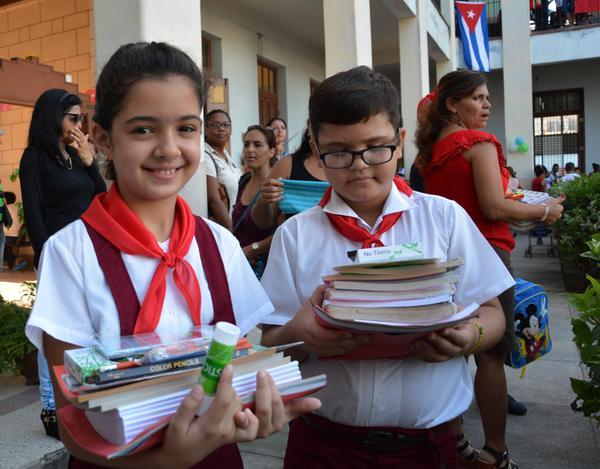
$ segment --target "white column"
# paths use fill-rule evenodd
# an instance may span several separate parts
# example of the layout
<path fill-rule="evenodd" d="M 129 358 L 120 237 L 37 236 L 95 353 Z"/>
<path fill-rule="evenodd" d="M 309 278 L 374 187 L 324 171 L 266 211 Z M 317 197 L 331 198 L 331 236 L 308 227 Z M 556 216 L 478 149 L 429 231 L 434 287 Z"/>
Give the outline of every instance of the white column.
<path fill-rule="evenodd" d="M 455 17 L 454 0 L 442 0 L 441 5 L 441 13 L 449 27 L 449 47 L 450 55 L 449 60 L 440 61 L 436 63 L 436 72 L 437 82 L 443 76 L 452 71 L 456 70 L 456 49 L 455 26 Z"/>
<path fill-rule="evenodd" d="M 429 71 L 426 14 L 429 0 L 416 0 L 416 16 L 398 19 L 400 63 L 401 107 L 404 124 L 407 132 L 404 144 L 404 166 L 409 170 L 417 154 L 417 149 L 414 143 L 414 136 L 416 128 L 416 110 L 419 100 L 429 92 Z"/>
<path fill-rule="evenodd" d="M 502 26 L 503 75 L 504 91 L 504 110 L 507 163 L 515 169 L 521 180 L 533 179 L 533 116 L 531 55 L 529 21 L 529 7 L 528 2 L 516 2 L 512 0 L 502 0 L 501 4 L 503 21 Z M 517 137 L 523 137 L 530 150 L 526 153 L 508 153 L 508 146 Z"/>
<path fill-rule="evenodd" d="M 344 70 L 360 65 L 372 66 L 371 25 L 369 0 L 323 0 L 326 74 L 327 77 Z"/>
<path fill-rule="evenodd" d="M 167 42 L 180 48 L 193 58 L 200 68 L 202 63 L 201 4 L 200 0 L 94 0 L 94 29 L 96 56 L 96 73 L 99 74 L 103 66 L 111 55 L 123 44 L 142 41 L 158 41 Z M 195 214 L 205 216 L 207 212 L 206 203 L 206 176 L 202 166 L 180 192 L 190 205 Z"/>

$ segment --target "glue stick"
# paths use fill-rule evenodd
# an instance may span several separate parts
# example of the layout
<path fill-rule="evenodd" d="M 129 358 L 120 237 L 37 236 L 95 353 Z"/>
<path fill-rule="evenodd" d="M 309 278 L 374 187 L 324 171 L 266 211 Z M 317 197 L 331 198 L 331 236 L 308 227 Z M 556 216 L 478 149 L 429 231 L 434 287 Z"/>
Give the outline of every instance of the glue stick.
<path fill-rule="evenodd" d="M 218 322 L 215 327 L 213 338 L 207 354 L 206 360 L 202 368 L 200 376 L 199 383 L 202 384 L 205 395 L 204 401 L 196 415 L 202 415 L 208 408 L 216 392 L 219 378 L 223 369 L 232 360 L 241 331 L 237 326 L 227 322 Z"/>

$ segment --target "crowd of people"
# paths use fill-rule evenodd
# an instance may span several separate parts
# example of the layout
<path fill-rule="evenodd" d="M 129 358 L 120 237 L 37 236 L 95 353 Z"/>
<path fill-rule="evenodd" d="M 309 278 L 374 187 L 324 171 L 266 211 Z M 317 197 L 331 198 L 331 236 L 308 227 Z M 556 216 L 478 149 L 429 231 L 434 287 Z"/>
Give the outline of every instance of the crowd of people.
<path fill-rule="evenodd" d="M 34 248 L 39 290 L 25 333 L 39 349 L 43 423 L 48 434 L 62 438 L 71 455 L 70 468 L 112 465 L 90 453 L 62 431 L 55 410 L 66 404 L 47 368 L 62 363 L 65 349 L 90 345 L 97 334 L 122 334 L 122 297 L 108 281 L 107 259 L 117 259 L 137 298 L 134 332 L 182 332 L 219 318 L 207 288 L 207 269 L 222 269 L 237 324 L 244 334 L 260 325 L 263 346 L 303 342 L 295 351 L 306 375 L 327 373 L 329 385 L 315 397 L 283 404 L 269 375 L 259 372 L 255 412 L 244 411 L 231 386 L 231 369 L 226 367 L 208 414 L 194 417 L 203 399 L 201 387 L 194 387 L 171 421 L 162 444 L 118 460 L 119 467 L 161 466 L 242 467 L 236 443 L 270 435 L 291 423 L 284 467 L 367 467 L 456 468 L 461 467 L 518 468 L 508 455 L 505 432 L 509 400 L 503 356 L 514 347 L 514 285 L 510 257 L 515 243 L 508 224 L 529 219 L 550 225 L 562 216 L 562 196 L 538 205 L 522 204 L 506 197 L 507 188 L 520 189 L 516 173 L 507 166 L 502 146 L 495 136 L 484 131 L 491 111 L 485 75 L 470 71 L 450 72 L 419 106 L 416 139 L 419 154 L 411 173 L 416 191 L 397 175 L 405 138 L 397 89 L 386 77 L 366 67 L 357 67 L 327 78 L 312 91 L 308 107 L 309 119 L 298 148 L 288 155 L 286 120 L 277 116 L 264 125 L 250 125 L 243 134 L 242 166 L 230 156 L 231 116 L 220 108 L 202 115 L 205 93 L 202 74 L 187 54 L 162 42 L 123 45 L 109 60 L 98 78 L 94 121 L 85 133 L 80 98 L 63 90 L 50 90 L 41 95 L 33 111 L 28 146 L 19 165 L 26 225 Z M 454 299 L 459 304 L 479 303 L 478 315 L 458 325 L 436 331 L 411 343 L 409 359 L 345 360 L 339 356 L 369 342 L 369 336 L 324 328 L 314 318 L 311 305 L 323 303 L 326 288 L 321 279 L 336 265 L 347 263 L 347 252 L 364 247 L 399 244 L 421 240 L 426 258 L 464 258 Z M 279 209 L 286 189 L 284 179 L 328 186 L 316 205 L 296 214 Z M 205 165 L 209 220 L 194 216 L 179 192 L 201 165 Z M 461 428 L 461 416 L 475 396 L 485 435 L 484 447 L 476 449 Z M 535 167 L 534 191 L 578 176 L 571 162 L 564 169 Z M 205 265 L 197 243 L 211 241 L 218 249 L 220 265 Z M 103 156 L 109 191 L 94 157 L 96 151 Z M 477 366 L 474 384 L 466 364 L 471 355 Z M 368 445 L 374 434 L 386 436 Z M 210 239 L 196 238 L 199 229 Z"/>

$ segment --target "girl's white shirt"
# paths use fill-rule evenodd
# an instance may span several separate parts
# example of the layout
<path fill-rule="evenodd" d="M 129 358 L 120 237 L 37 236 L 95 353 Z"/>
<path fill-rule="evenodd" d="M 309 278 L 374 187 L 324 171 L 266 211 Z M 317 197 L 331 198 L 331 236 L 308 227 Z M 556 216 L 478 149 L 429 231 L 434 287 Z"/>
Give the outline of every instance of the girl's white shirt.
<path fill-rule="evenodd" d="M 26 327 L 26 335 L 38 348 L 42 350 L 42 333 L 45 332 L 58 340 L 84 347 L 92 345 L 94 337 L 98 334 L 109 336 L 120 335 L 120 326 L 117 308 L 96 256 L 92 242 L 82 221 L 76 220 L 48 239 L 42 252 L 36 300 Z M 244 335 L 273 311 L 273 307 L 250 267 L 235 237 L 227 230 L 209 220 L 205 220 L 214 235 L 224 266 L 230 291 L 236 322 Z M 167 274 L 167 288 L 161 317 L 156 332 L 161 333 L 185 332 L 193 327 L 187 304 L 174 282 L 172 268 Z M 153 258 L 121 254 L 141 305 L 159 261 Z M 196 271 L 201 291 L 201 324 L 209 324 L 213 318 L 212 298 L 208 287 L 197 244 L 194 239 L 185 258 Z M 168 247 L 168 240 L 159 244 L 165 252 Z"/>

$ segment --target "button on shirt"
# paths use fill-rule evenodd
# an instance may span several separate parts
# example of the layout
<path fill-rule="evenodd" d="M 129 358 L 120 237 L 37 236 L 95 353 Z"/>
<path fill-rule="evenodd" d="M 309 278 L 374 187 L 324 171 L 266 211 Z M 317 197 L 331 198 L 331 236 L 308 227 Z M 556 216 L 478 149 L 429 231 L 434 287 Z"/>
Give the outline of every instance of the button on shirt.
<path fill-rule="evenodd" d="M 444 260 L 461 257 L 465 264 L 456 271 L 459 276 L 455 298 L 456 304 L 484 303 L 512 286 L 514 281 L 496 254 L 463 209 L 457 204 L 444 198 L 415 192 L 410 198 L 393 186 L 381 214 L 373 228 L 359 217 L 334 191 L 329 202 L 324 208 L 314 207 L 287 220 L 275 233 L 262 283 L 276 311 L 264 320 L 265 324 L 284 325 L 292 318 L 322 281 L 322 276 L 333 273 L 333 266 L 350 263 L 346 252 L 360 248 L 360 244 L 338 235 L 323 211 L 359 218 L 359 224 L 374 233 L 385 215 L 402 211 L 402 218 L 380 238 L 388 246 L 408 242 L 422 242 L 425 257 L 435 257 Z M 310 376 L 326 372 L 329 384 L 317 394 L 323 405 L 317 413 L 335 422 L 356 426 L 393 426 L 405 428 L 429 428 L 451 420 L 466 410 L 472 401 L 472 380 L 463 356 L 440 363 L 428 363 L 415 358 L 400 360 L 321 360 L 312 355 L 302 365 L 303 375 Z"/>
<path fill-rule="evenodd" d="M 205 142 L 205 155 L 203 159 L 203 163 L 205 167 L 207 175 L 217 178 L 218 182 L 224 185 L 229 199 L 229 212 L 230 214 L 236 201 L 239 181 L 242 175 L 241 169 L 235 164 L 226 149 L 224 158 L 214 149 L 209 144 Z"/>

